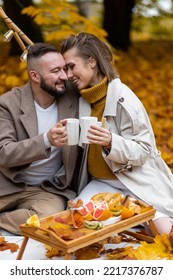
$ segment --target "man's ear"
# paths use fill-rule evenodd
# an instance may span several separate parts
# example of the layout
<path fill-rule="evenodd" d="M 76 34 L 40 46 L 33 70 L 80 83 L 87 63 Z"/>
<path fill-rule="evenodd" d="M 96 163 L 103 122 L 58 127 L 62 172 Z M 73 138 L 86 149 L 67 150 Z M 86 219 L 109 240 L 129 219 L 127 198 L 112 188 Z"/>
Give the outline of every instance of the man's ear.
<path fill-rule="evenodd" d="M 30 70 L 29 73 L 31 80 L 38 83 L 40 80 L 40 78 L 38 74 L 35 70 Z"/>
<path fill-rule="evenodd" d="M 94 69 L 95 68 L 97 63 L 95 59 L 92 57 L 89 58 L 89 63 L 92 69 Z"/>

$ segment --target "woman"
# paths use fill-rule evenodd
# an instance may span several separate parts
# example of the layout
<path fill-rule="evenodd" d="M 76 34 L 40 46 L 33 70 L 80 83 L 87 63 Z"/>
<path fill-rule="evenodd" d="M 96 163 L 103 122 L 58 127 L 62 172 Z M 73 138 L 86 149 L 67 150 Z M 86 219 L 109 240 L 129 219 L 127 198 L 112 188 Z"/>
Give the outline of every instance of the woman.
<path fill-rule="evenodd" d="M 158 216 L 167 216 L 170 229 L 172 220 L 169 217 L 173 216 L 173 176 L 169 169 L 161 157 L 159 152 L 156 147 L 154 134 L 147 114 L 142 104 L 135 94 L 125 85 L 121 81 L 118 77 L 113 65 L 113 55 L 108 45 L 92 34 L 84 33 L 80 33 L 77 35 L 71 35 L 62 42 L 62 47 L 61 51 L 66 61 L 68 78 L 72 79 L 75 83 L 80 91 L 80 117 L 89 115 L 98 117 L 99 122 L 103 116 L 106 120 L 106 128 L 94 126 L 90 127 L 88 138 L 90 141 L 90 145 L 83 145 L 84 150 L 79 183 L 79 197 L 86 201 L 93 195 L 99 192 L 112 192 L 119 191 L 126 195 L 130 194 L 137 197 L 156 208 Z"/>

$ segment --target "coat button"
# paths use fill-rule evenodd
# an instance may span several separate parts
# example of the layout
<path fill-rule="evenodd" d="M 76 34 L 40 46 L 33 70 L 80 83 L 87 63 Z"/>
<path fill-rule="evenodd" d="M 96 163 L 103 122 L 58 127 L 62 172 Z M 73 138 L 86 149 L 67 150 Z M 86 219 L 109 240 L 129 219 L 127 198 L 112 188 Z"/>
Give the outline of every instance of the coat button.
<path fill-rule="evenodd" d="M 119 100 L 119 102 L 124 102 L 124 98 L 122 96 Z"/>

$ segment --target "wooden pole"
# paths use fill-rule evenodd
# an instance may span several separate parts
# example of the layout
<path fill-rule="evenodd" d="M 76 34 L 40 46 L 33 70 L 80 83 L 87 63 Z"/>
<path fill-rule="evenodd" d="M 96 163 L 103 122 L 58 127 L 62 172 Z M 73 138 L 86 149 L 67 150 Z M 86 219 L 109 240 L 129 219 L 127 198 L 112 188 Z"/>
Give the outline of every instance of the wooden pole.
<path fill-rule="evenodd" d="M 24 34 L 22 30 L 19 29 L 17 25 L 13 23 L 13 22 L 6 14 L 2 8 L 1 6 L 0 8 L 0 15 L 1 17 L 4 21 L 8 27 L 10 29 L 11 29 L 15 32 L 14 35 L 15 38 L 22 50 L 25 50 L 26 48 L 23 42 L 22 41 L 22 40 L 27 44 L 31 46 L 32 45 L 34 45 L 34 43 Z"/>
<path fill-rule="evenodd" d="M 26 246 L 29 238 L 28 237 L 24 237 L 24 239 L 23 239 L 21 247 L 16 258 L 16 260 L 21 260 L 22 257 Z"/>
<path fill-rule="evenodd" d="M 18 33 L 14 32 L 14 37 L 19 45 L 23 51 L 27 48 L 26 47 L 25 45 L 19 36 Z"/>
<path fill-rule="evenodd" d="M 106 118 L 104 116 L 102 119 L 102 127 L 105 128 L 106 128 Z"/>

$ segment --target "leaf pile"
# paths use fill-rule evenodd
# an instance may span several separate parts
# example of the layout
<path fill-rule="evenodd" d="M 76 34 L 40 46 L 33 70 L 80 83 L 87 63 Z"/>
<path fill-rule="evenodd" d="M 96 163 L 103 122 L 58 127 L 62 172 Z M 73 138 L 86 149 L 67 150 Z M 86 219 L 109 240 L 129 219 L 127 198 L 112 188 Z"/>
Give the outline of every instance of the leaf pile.
<path fill-rule="evenodd" d="M 10 250 L 12 254 L 13 253 L 15 252 L 19 249 L 19 245 L 15 243 L 11 243 L 7 242 L 3 236 L 0 236 L 0 251 Z"/>
<path fill-rule="evenodd" d="M 121 80 L 131 88 L 143 103 L 146 109 L 153 127 L 156 139 L 157 147 L 161 152 L 162 156 L 172 171 L 173 171 L 173 138 L 172 134 L 173 128 L 173 70 L 172 66 L 173 64 L 173 41 L 141 41 L 137 42 L 133 42 L 133 44 L 130 48 L 128 53 L 118 51 L 119 58 L 116 62 L 116 67 L 120 75 Z"/>
<path fill-rule="evenodd" d="M 130 259 L 133 260 L 160 260 L 162 259 L 173 260 L 173 244 L 170 239 L 168 235 L 165 233 L 161 234 L 163 235 L 158 235 L 154 238 L 154 242 L 152 243 L 148 243 L 145 241 L 141 241 L 139 246 L 136 248 L 131 247 L 133 246 L 127 246 L 123 248 L 118 248 L 114 250 L 109 254 L 107 254 L 107 259 L 126 260 Z"/>

